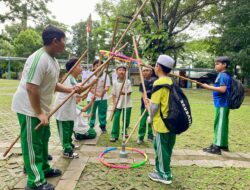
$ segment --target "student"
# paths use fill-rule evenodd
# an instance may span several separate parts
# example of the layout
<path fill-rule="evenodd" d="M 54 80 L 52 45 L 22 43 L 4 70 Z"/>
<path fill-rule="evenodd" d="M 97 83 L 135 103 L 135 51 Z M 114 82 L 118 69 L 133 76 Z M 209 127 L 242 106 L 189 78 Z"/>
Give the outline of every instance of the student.
<path fill-rule="evenodd" d="M 87 110 L 91 107 L 95 100 L 95 97 L 93 96 L 89 104 L 82 108 L 81 106 L 77 105 L 76 111 L 77 115 L 77 117 L 74 123 L 74 135 L 76 140 L 94 139 L 96 136 L 96 132 L 94 128 L 89 127 L 88 120 L 89 117 L 91 117 L 91 114 L 87 114 L 83 113 L 88 111 Z M 79 100 L 78 101 L 79 103 Z"/>
<path fill-rule="evenodd" d="M 21 145 L 24 164 L 28 177 L 26 190 L 38 189 L 49 190 L 54 190 L 54 185 L 47 183 L 46 178 L 60 176 L 62 172 L 58 169 L 51 168 L 48 162 L 48 143 L 50 135 L 50 131 L 48 115 L 54 92 L 55 91 L 66 92 L 68 93 L 72 92 L 73 88 L 66 87 L 58 82 L 60 68 L 55 56 L 58 54 L 63 52 L 65 47 L 65 34 L 62 30 L 50 25 L 45 28 L 42 34 L 43 43 L 43 47 L 38 50 L 29 56 L 24 66 L 22 78 L 12 101 L 12 110 L 17 113 L 17 115 L 21 129 Z M 44 125 L 49 125 L 47 126 L 42 126 L 39 130 L 35 130 L 35 128 L 40 122 Z"/>
<path fill-rule="evenodd" d="M 144 80 L 147 96 L 150 100 L 151 98 L 152 91 L 153 87 L 153 84 L 156 79 L 157 78 L 152 78 L 152 69 L 151 69 L 147 67 L 142 67 L 142 69 Z M 145 132 L 146 134 L 147 122 L 148 112 L 146 111 L 140 122 L 140 126 L 139 127 L 137 144 L 142 144 L 144 140 Z M 139 90 L 140 91 L 142 95 L 141 102 L 141 114 L 143 113 L 146 108 L 145 107 L 143 96 L 144 94 L 143 90 L 142 83 L 140 83 Z M 151 124 L 148 124 L 148 140 L 151 142 L 153 142 L 153 134 Z"/>
<path fill-rule="evenodd" d="M 124 111 L 126 107 L 126 127 L 125 135 L 126 139 L 128 137 L 127 130 L 129 126 L 132 107 L 132 103 L 131 96 L 132 90 L 131 83 L 129 79 L 125 82 L 119 101 L 116 107 L 115 106 L 118 99 L 119 93 L 122 87 L 124 80 L 126 80 L 126 72 L 127 68 L 123 65 L 119 65 L 116 69 L 118 79 L 114 82 L 112 90 L 112 92 L 113 110 L 115 110 L 112 127 L 111 136 L 110 141 L 113 142 L 117 141 L 119 137 L 120 129 L 120 117 L 122 110 L 123 112 L 123 119 L 124 117 Z M 127 101 L 125 104 L 125 93 L 127 90 Z M 126 91 L 125 90 L 126 87 Z"/>
<path fill-rule="evenodd" d="M 101 129 L 102 133 L 106 133 L 107 115 L 107 107 L 108 109 L 107 100 L 108 98 L 107 93 L 109 89 L 110 85 L 110 79 L 108 75 L 107 74 L 106 83 L 105 82 L 105 78 L 106 73 L 103 73 L 99 78 L 98 80 L 97 87 L 93 87 L 88 95 L 87 100 L 88 104 L 90 102 L 92 97 L 96 94 L 96 99 L 93 106 L 93 109 L 90 108 L 87 113 L 89 114 L 92 110 L 92 116 L 90 119 L 89 127 L 94 128 L 96 119 L 96 111 L 98 108 L 98 116 L 99 126 Z M 95 60 L 93 64 L 93 71 L 98 68 L 102 63 L 103 65 L 103 61 Z M 95 79 L 94 78 L 90 79 L 90 82 Z M 105 88 L 104 86 L 104 82 L 105 84 Z M 98 73 L 95 74 L 98 75 Z M 95 91 L 96 89 L 96 93 Z"/>
<path fill-rule="evenodd" d="M 229 116 L 228 97 L 230 93 L 231 89 L 231 80 L 232 80 L 229 74 L 227 74 L 227 69 L 230 63 L 229 57 L 223 56 L 215 59 L 215 70 L 219 73 L 215 81 L 214 86 L 212 86 L 205 84 L 202 85 L 203 88 L 214 91 L 213 92 L 213 96 L 214 104 L 216 112 L 215 111 L 214 130 L 214 137 L 213 144 L 212 144 L 208 147 L 203 149 L 203 151 L 214 154 L 221 154 L 221 150 L 228 151 L 229 151 L 228 144 L 228 132 Z"/>
<path fill-rule="evenodd" d="M 154 147 L 156 155 L 155 162 L 155 168 L 154 172 L 148 174 L 149 178 L 154 181 L 160 182 L 166 184 L 172 184 L 172 175 L 170 167 L 171 157 L 176 138 L 176 135 L 170 132 L 165 125 L 161 118 L 160 111 L 161 110 L 163 114 L 163 117 L 167 117 L 168 113 L 169 100 L 169 96 L 170 92 L 168 88 L 160 88 L 159 90 L 153 91 L 151 98 L 150 113 L 151 111 L 151 118 L 147 118 L 149 123 L 152 121 L 156 134 L 154 142 Z M 172 79 L 168 75 L 174 67 L 174 60 L 170 56 L 164 55 L 160 55 L 155 66 L 155 73 L 159 78 L 154 82 L 153 87 L 154 89 L 161 85 L 167 84 L 170 85 L 172 84 Z"/>
<path fill-rule="evenodd" d="M 77 153 L 73 151 L 75 150 L 73 149 L 77 147 L 72 143 L 72 138 L 73 132 L 74 122 L 77 116 L 76 113 L 76 96 L 78 95 L 75 95 L 70 98 L 55 114 L 56 121 L 59 134 L 59 135 L 63 149 L 63 156 L 66 158 L 74 159 L 79 157 Z M 72 88 L 73 87 L 77 85 L 77 81 L 76 78 L 80 75 L 82 71 L 81 66 L 79 63 L 71 72 L 71 73 L 67 78 L 64 83 L 67 86 Z M 62 103 L 68 95 L 68 93 L 58 93 L 58 94 L 55 101 L 55 105 L 58 105 Z M 70 72 L 71 69 L 76 63 L 78 59 L 76 58 L 71 58 L 66 64 L 66 70 Z M 97 81 L 93 80 L 92 83 L 89 84 L 85 86 L 80 90 L 83 91 L 89 87 Z"/>

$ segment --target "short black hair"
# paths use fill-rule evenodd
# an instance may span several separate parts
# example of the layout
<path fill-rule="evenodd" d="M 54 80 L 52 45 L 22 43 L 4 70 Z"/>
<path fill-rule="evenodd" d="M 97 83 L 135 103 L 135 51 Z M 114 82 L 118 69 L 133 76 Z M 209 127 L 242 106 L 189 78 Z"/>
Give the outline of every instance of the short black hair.
<path fill-rule="evenodd" d="M 78 60 L 78 58 L 74 57 L 72 58 L 71 59 L 67 61 L 66 66 L 66 70 L 69 71 L 70 71 L 70 70 L 75 64 Z"/>
<path fill-rule="evenodd" d="M 93 62 L 93 67 L 100 62 L 102 65 L 103 63 L 103 61 L 98 59 Z"/>
<path fill-rule="evenodd" d="M 225 56 L 220 56 L 216 58 L 215 61 L 216 62 L 221 62 L 221 63 L 226 65 L 226 69 L 230 64 L 230 60 L 229 57 Z"/>
<path fill-rule="evenodd" d="M 43 41 L 43 45 L 48 46 L 46 45 L 50 45 L 53 41 L 54 39 L 61 40 L 63 38 L 65 38 L 65 33 L 60 29 L 54 26 L 50 25 L 49 25 L 43 30 L 42 37 Z"/>
<path fill-rule="evenodd" d="M 158 63 L 157 63 L 161 68 L 164 73 L 167 74 L 171 72 L 171 69 L 168 67 L 162 65 Z"/>

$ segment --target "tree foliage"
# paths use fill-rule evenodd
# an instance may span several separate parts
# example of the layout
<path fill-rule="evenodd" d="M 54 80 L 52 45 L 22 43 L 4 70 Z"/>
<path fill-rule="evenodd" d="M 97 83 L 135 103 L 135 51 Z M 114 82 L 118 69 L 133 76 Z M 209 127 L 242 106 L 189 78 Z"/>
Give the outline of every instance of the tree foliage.
<path fill-rule="evenodd" d="M 241 69 L 241 74 L 244 77 L 249 77 L 250 75 L 250 34 L 250 0 L 227 0 L 221 11 L 222 13 L 218 19 L 219 23 L 218 33 L 222 34 L 220 38 L 219 43 L 217 43 L 217 55 L 227 55 L 231 58 L 232 62 L 232 67 L 231 67 L 236 75 L 240 74 L 237 70 L 237 65 L 239 65 Z"/>
<path fill-rule="evenodd" d="M 191 23 L 201 21 L 205 16 L 205 12 L 210 12 L 219 1 L 220 0 L 188 0 L 184 1 L 180 0 L 150 0 L 149 2 L 140 15 L 140 21 L 137 22 L 135 26 L 134 34 L 141 35 L 144 41 L 143 48 L 144 56 L 151 60 L 155 61 L 158 55 L 163 53 L 171 55 L 176 58 L 183 49 L 185 39 L 181 32 L 185 31 L 189 27 Z M 97 5 L 97 10 L 103 20 L 110 20 L 115 18 L 113 17 L 119 16 L 127 21 L 132 19 L 132 17 L 136 11 L 136 7 L 138 7 L 144 2 L 141 0 L 121 0 L 117 1 L 107 0 L 102 0 L 100 4 Z"/>
<path fill-rule="evenodd" d="M 46 15 L 50 13 L 48 9 L 47 8 L 47 3 L 53 0 L 0 0 L 0 4 L 1 3 L 5 6 L 6 10 L 3 14 L 0 14 L 0 22 L 4 23 L 5 22 L 10 20 L 13 21 L 21 21 L 22 25 L 22 26 L 25 30 L 27 27 L 27 22 L 28 20 L 32 20 L 36 23 L 44 19 Z"/>
<path fill-rule="evenodd" d="M 35 30 L 31 29 L 27 29 L 25 30 L 20 32 L 19 34 L 14 40 L 15 51 L 17 56 L 21 56 L 26 57 L 30 55 L 31 53 L 35 51 L 42 46 L 42 41 L 41 37 Z"/>

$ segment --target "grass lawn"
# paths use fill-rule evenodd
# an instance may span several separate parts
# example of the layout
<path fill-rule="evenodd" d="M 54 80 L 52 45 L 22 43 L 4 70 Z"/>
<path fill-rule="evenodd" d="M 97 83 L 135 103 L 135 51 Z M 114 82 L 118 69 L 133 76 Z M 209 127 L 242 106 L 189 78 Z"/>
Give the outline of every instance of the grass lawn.
<path fill-rule="evenodd" d="M 189 90 L 183 90 L 187 96 L 191 106 L 192 115 L 193 119 L 193 123 L 188 131 L 178 136 L 175 147 L 177 149 L 200 149 L 207 146 L 211 144 L 213 139 L 213 126 L 215 110 L 213 105 L 213 101 L 211 92 L 203 89 L 193 89 Z M 250 97 L 246 96 L 244 102 L 240 109 L 230 111 L 229 138 L 229 144 L 231 151 L 240 152 L 250 152 L 250 138 L 248 138 L 248 134 L 250 134 L 250 119 L 249 115 L 250 111 Z M 140 116 L 140 94 L 138 91 L 138 87 L 133 87 L 133 91 L 132 95 L 133 105 L 131 117 L 130 128 L 130 132 L 138 120 Z M 102 135 L 98 143 L 99 146 L 120 146 L 122 142 L 121 137 L 118 142 L 113 143 L 109 142 L 111 128 L 112 126 L 112 122 L 108 121 L 108 134 Z M 128 144 L 128 146 L 137 147 L 136 141 L 137 137 L 138 129 L 137 129 Z M 151 143 L 147 142 L 147 138 L 145 138 L 145 143 L 139 147 L 152 147 Z"/>

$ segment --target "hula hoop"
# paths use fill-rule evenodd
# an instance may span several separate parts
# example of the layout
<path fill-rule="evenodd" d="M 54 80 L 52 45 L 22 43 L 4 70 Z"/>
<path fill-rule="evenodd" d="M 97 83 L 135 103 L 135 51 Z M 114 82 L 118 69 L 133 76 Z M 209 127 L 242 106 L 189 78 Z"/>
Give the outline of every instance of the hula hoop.
<path fill-rule="evenodd" d="M 129 147 L 126 147 L 126 150 L 129 150 L 134 151 L 144 156 L 144 160 L 138 163 L 133 164 L 129 165 L 117 165 L 109 163 L 104 160 L 104 155 L 109 152 L 116 150 L 120 150 L 123 148 L 119 147 L 110 147 L 112 148 L 108 148 L 101 153 L 98 158 L 99 161 L 104 165 L 108 167 L 119 169 L 126 169 L 135 168 L 139 167 L 143 165 L 147 162 L 148 157 L 147 157 L 146 153 L 145 153 L 142 151 L 138 149 Z"/>
<path fill-rule="evenodd" d="M 99 52 L 101 52 L 99 53 L 106 57 L 113 56 L 114 56 L 114 59 L 125 62 L 130 62 L 134 64 L 142 64 L 140 60 L 132 58 L 122 54 L 117 53 L 104 50 L 100 50 Z"/>

